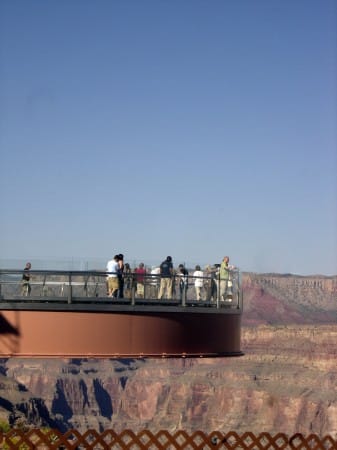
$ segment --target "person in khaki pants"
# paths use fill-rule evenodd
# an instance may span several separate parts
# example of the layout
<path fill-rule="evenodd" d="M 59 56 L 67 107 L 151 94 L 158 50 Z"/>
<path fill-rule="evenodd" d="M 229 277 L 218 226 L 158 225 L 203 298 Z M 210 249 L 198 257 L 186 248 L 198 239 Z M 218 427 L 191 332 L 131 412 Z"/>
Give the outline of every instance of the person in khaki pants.
<path fill-rule="evenodd" d="M 136 285 L 136 289 L 137 297 L 142 298 L 144 298 L 144 280 L 146 273 L 146 271 L 144 267 L 144 263 L 141 262 L 138 267 L 139 268 L 136 268 L 134 272 L 135 274 Z"/>
<path fill-rule="evenodd" d="M 161 263 L 160 268 L 160 287 L 158 295 L 158 299 L 161 300 L 163 297 L 165 292 L 167 299 L 172 299 L 172 285 L 173 267 L 172 258 L 171 256 L 167 256 L 166 260 Z"/>

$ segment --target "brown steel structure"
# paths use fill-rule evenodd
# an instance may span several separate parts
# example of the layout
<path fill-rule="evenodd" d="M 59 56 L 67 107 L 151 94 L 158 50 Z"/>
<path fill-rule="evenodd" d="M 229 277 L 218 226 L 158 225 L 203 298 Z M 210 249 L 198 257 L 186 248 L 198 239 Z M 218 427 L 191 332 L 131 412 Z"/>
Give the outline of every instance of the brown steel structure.
<path fill-rule="evenodd" d="M 88 285 L 88 272 L 84 282 L 74 281 L 84 277 L 83 273 L 69 274 L 61 273 L 62 281 L 55 281 L 55 273 L 48 273 L 49 279 L 53 276 L 53 287 L 57 283 L 67 284 L 67 291 L 56 297 L 54 291 L 46 295 L 46 277 L 34 277 L 41 296 L 33 293 L 28 297 L 23 297 L 8 290 L 8 277 L 2 276 L 0 311 L 0 355 L 7 357 L 19 356 L 36 357 L 119 357 L 132 356 L 136 357 L 155 356 L 234 356 L 242 354 L 240 347 L 242 305 L 239 295 L 229 302 L 197 302 L 192 299 L 159 301 L 155 299 L 136 299 L 134 294 L 128 299 L 112 299 L 105 296 L 75 296 L 74 291 L 80 283 Z"/>
<path fill-rule="evenodd" d="M 1 329 L 0 346 L 0 354 L 4 356 L 64 356 L 81 357 L 96 356 L 100 357 L 127 356 L 188 356 L 197 355 L 201 356 L 240 355 L 240 314 L 174 311 L 150 311 L 101 312 L 57 311 L 1 311 L 0 316 Z"/>

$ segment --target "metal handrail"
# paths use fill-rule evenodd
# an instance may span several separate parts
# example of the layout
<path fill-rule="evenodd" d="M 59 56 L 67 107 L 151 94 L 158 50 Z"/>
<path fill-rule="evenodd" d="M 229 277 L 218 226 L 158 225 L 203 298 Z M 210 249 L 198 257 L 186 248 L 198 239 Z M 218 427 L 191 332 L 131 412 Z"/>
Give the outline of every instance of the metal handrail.
<path fill-rule="evenodd" d="M 242 296 L 240 280 L 240 272 L 236 270 L 231 271 L 224 293 L 224 298 L 220 297 L 221 280 L 219 273 L 207 273 L 201 277 L 190 275 L 185 275 L 187 282 L 181 291 L 179 285 L 180 275 L 175 273 L 172 277 L 172 299 L 157 300 L 161 276 L 149 273 L 140 275 L 134 272 L 123 274 L 125 296 L 121 298 L 109 298 L 106 293 L 106 280 L 108 275 L 118 275 L 114 272 L 99 271 L 57 270 L 32 270 L 0 269 L 0 302 L 15 300 L 36 301 L 44 302 L 50 299 L 66 301 L 70 303 L 93 299 L 99 301 L 124 302 L 133 306 L 140 303 L 145 304 L 172 304 L 184 307 L 189 306 L 212 306 L 218 308 L 224 307 L 242 309 Z M 203 279 L 203 299 L 198 302 L 195 295 L 194 282 L 199 278 Z M 140 296 L 136 286 L 140 279 L 143 279 L 144 295 Z M 22 280 L 23 274 L 29 275 L 29 281 Z M 78 289 L 83 289 L 82 296 Z M 21 291 L 25 285 L 26 292 Z M 20 288 L 20 295 L 17 293 Z"/>

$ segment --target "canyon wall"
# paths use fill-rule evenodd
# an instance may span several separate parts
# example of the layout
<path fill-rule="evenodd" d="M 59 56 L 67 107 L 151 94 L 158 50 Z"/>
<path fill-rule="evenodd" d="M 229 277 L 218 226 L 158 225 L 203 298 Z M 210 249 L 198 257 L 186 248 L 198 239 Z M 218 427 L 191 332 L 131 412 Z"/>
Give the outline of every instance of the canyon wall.
<path fill-rule="evenodd" d="M 242 347 L 245 356 L 228 358 L 119 359 L 24 359 L 12 358 L 0 360 L 0 420 L 9 421 L 11 425 L 24 427 L 41 426 L 56 427 L 63 431 L 73 427 L 83 432 L 90 427 L 100 431 L 110 428 L 120 431 L 127 428 L 137 431 L 145 428 L 155 432 L 160 429 L 193 431 L 197 430 L 244 431 L 292 434 L 296 432 L 337 436 L 337 362 L 336 277 L 310 277 L 244 274 L 242 280 L 244 303 Z"/>
<path fill-rule="evenodd" d="M 0 406 L 0 417 L 9 419 L 12 424 L 21 423 L 50 426 L 64 430 L 72 426 L 81 431 L 91 428 L 102 430 L 107 428 L 140 430 L 145 428 L 155 431 L 160 429 L 193 431 L 198 429 L 206 431 L 219 430 L 223 431 L 284 432 L 290 434 L 297 432 L 337 435 L 337 326 L 329 325 L 317 326 L 309 325 L 267 326 L 243 328 L 242 343 L 244 356 L 232 358 L 212 358 L 121 360 L 62 360 L 58 359 L 42 360 L 10 359 L 1 361 Z"/>
<path fill-rule="evenodd" d="M 315 276 L 306 277 L 295 275 L 263 274 L 245 273 L 242 276 L 242 284 L 244 311 L 243 318 L 244 325 L 274 324 L 303 323 L 312 324 L 337 323 L 337 277 Z"/>

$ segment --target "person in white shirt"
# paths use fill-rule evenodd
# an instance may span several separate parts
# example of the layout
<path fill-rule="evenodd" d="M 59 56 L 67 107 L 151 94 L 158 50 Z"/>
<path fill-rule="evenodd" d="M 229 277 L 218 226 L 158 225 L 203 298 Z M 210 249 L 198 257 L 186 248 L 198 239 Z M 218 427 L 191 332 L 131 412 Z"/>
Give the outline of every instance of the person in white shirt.
<path fill-rule="evenodd" d="M 115 257 L 107 263 L 107 271 L 108 273 L 107 278 L 108 296 L 116 298 L 117 296 L 119 286 L 117 274 L 119 267 L 119 260 L 118 255 L 115 255 Z"/>
<path fill-rule="evenodd" d="M 194 283 L 196 294 L 196 300 L 198 301 L 202 300 L 201 291 L 202 293 L 203 285 L 203 271 L 201 271 L 201 269 L 199 265 L 197 265 L 193 274 L 194 279 Z"/>
<path fill-rule="evenodd" d="M 150 298 L 157 298 L 159 285 L 160 281 L 160 268 L 155 266 L 152 266 L 150 281 L 150 286 L 149 284 L 150 290 L 150 294 L 149 292 Z"/>

